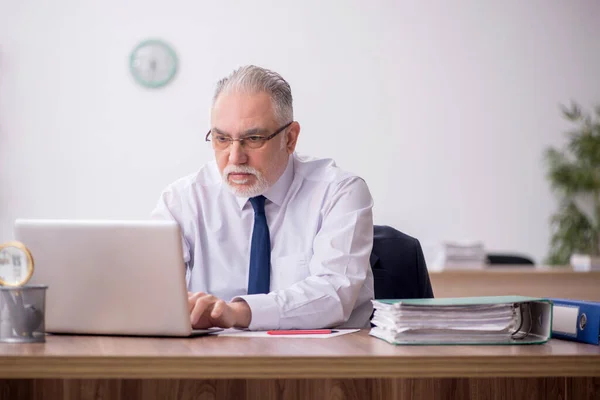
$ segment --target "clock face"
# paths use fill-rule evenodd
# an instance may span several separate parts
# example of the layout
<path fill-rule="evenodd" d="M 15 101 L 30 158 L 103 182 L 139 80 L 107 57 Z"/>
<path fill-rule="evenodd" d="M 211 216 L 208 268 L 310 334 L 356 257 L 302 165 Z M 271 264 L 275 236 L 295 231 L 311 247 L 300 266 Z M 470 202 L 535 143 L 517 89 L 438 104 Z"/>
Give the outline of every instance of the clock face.
<path fill-rule="evenodd" d="M 15 241 L 0 244 L 0 285 L 5 286 L 22 286 L 32 277 L 34 265 L 32 255 L 23 243 Z"/>
<path fill-rule="evenodd" d="M 138 83 L 146 87 L 153 88 L 162 87 L 171 81 L 174 77 L 177 70 L 177 58 L 175 53 L 171 47 L 165 43 L 159 40 L 148 40 L 139 44 L 132 52 L 130 58 L 130 67 L 132 75 Z"/>

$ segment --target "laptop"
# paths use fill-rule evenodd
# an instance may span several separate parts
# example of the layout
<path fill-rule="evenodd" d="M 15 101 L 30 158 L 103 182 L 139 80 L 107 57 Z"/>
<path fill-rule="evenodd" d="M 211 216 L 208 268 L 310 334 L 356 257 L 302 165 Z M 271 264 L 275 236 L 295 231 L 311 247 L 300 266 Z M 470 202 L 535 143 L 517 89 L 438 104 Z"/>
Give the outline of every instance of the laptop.
<path fill-rule="evenodd" d="M 50 333 L 185 337 L 209 334 L 222 329 L 192 330 L 189 315 L 181 237 L 178 225 L 173 221 L 62 220 L 16 219 L 15 224 L 15 238 L 25 244 L 31 252 L 34 260 L 34 272 L 29 284 L 47 284 L 45 330 Z"/>

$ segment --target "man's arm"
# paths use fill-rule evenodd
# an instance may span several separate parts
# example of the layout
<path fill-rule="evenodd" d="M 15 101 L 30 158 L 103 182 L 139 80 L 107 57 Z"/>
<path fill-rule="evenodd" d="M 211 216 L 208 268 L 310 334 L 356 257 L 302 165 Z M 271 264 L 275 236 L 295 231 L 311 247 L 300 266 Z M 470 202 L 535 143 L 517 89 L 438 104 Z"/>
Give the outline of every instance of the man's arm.
<path fill-rule="evenodd" d="M 188 302 L 190 313 L 190 318 L 193 328 L 198 329 L 202 329 L 212 327 L 218 327 L 227 328 L 231 327 L 246 328 L 250 323 L 252 316 L 251 311 L 247 303 L 243 301 L 227 303 L 211 295 L 202 292 L 194 293 L 188 293 Z M 181 202 L 181 198 L 173 191 L 173 187 L 169 187 L 162 193 L 156 206 L 152 213 L 152 218 L 174 220 L 182 227 L 182 221 L 184 218 Z M 182 229 L 182 235 L 183 257 L 187 266 L 186 273 L 186 282 L 188 280 L 193 261 L 190 244 L 186 240 Z"/>
<path fill-rule="evenodd" d="M 309 265 L 310 276 L 285 289 L 275 291 L 268 294 L 249 295 L 237 297 L 233 301 L 244 299 L 251 309 L 252 317 L 249 328 L 254 330 L 275 329 L 319 328 L 340 325 L 348 319 L 354 308 L 358 296 L 367 276 L 373 239 L 372 198 L 365 182 L 359 178 L 351 178 L 341 182 L 322 209 L 322 224 L 313 241 L 313 255 Z"/>
<path fill-rule="evenodd" d="M 185 237 L 181 228 L 181 218 L 182 211 L 181 206 L 181 202 L 173 191 L 171 187 L 168 187 L 161 195 L 154 209 L 151 214 L 151 219 L 172 220 L 177 222 L 180 227 L 182 243 L 182 247 L 184 262 L 186 264 L 188 273 L 190 268 L 191 256 L 190 246 Z"/>

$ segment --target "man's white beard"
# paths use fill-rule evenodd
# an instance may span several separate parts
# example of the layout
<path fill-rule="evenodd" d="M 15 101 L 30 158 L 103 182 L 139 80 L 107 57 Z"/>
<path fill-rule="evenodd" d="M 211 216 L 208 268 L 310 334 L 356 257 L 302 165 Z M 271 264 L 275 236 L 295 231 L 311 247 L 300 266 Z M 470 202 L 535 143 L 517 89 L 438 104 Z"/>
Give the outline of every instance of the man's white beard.
<path fill-rule="evenodd" d="M 246 166 L 241 166 L 229 165 L 223 170 L 222 177 L 223 181 L 231 192 L 236 196 L 241 197 L 254 197 L 262 194 L 268 189 L 270 185 L 261 173 L 252 167 Z M 228 175 L 232 173 L 241 173 L 252 174 L 255 178 L 255 183 L 250 186 L 243 185 L 250 177 L 238 181 L 234 180 L 229 181 Z M 232 183 L 237 185 L 232 185 Z"/>

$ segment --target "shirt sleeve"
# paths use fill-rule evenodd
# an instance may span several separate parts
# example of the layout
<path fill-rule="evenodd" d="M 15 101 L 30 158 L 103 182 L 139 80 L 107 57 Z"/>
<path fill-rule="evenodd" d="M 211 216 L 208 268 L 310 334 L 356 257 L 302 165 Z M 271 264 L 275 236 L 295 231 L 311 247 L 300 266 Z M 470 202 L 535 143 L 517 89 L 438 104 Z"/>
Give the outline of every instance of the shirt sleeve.
<path fill-rule="evenodd" d="M 366 183 L 358 177 L 353 177 L 340 182 L 321 210 L 322 222 L 313 242 L 313 254 L 309 266 L 310 276 L 284 289 L 265 294 L 238 296 L 233 301 L 246 300 L 252 312 L 252 318 L 249 329 L 254 330 L 279 329 L 301 329 L 331 327 L 342 325 L 350 317 L 370 267 L 369 259 L 373 243 L 373 220 L 372 213 L 373 201 Z"/>
<path fill-rule="evenodd" d="M 151 219 L 168 220 L 173 220 L 177 222 L 180 227 L 182 238 L 182 247 L 184 261 L 186 264 L 186 280 L 189 272 L 191 259 L 190 246 L 183 233 L 182 223 L 181 219 L 182 213 L 180 202 L 180 199 L 170 186 L 163 191 L 154 209 L 151 213 Z"/>

